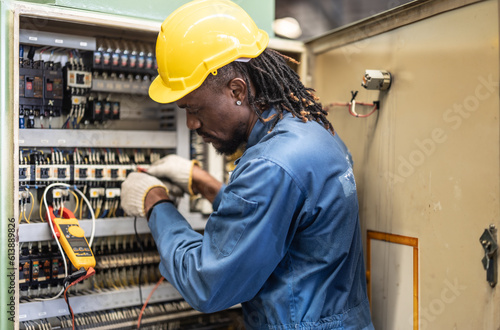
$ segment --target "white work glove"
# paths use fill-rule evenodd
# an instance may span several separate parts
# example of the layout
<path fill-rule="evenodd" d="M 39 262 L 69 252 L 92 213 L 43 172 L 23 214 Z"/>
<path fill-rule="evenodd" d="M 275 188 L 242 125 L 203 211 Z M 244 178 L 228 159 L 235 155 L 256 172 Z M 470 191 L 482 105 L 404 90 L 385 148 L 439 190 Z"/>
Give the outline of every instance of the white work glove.
<path fill-rule="evenodd" d="M 173 183 L 169 180 L 161 180 L 161 181 L 167 188 L 169 192 L 169 196 L 171 199 L 178 198 L 182 197 L 184 193 L 183 189 L 177 185 Z"/>
<path fill-rule="evenodd" d="M 149 168 L 147 173 L 159 178 L 166 178 L 170 180 L 192 196 L 194 195 L 192 188 L 192 171 L 194 164 L 199 165 L 196 160 L 189 160 L 173 154 L 172 155 L 168 155 L 153 163 Z"/>
<path fill-rule="evenodd" d="M 162 184 L 163 184 L 167 187 L 168 191 L 169 198 L 172 200 L 175 206 L 178 206 L 179 200 L 183 197 L 184 193 L 183 189 L 169 180 L 161 180 Z"/>
<path fill-rule="evenodd" d="M 122 184 L 121 189 L 121 206 L 127 215 L 131 216 L 144 217 L 146 216 L 144 208 L 144 204 L 146 196 L 151 189 L 158 187 L 162 187 L 169 194 L 168 188 L 157 178 L 144 173 L 133 172 L 128 175 L 126 179 Z"/>

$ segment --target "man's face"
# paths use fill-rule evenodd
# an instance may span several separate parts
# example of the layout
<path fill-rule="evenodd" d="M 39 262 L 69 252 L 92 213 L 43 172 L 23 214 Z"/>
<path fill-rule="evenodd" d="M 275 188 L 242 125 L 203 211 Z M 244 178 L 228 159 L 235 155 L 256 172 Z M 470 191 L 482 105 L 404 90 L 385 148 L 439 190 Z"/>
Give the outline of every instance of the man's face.
<path fill-rule="evenodd" d="M 176 102 L 179 107 L 185 109 L 187 117 L 186 123 L 189 130 L 195 130 L 203 139 L 207 143 L 211 143 L 218 152 L 225 155 L 231 155 L 246 141 L 256 119 L 256 115 L 250 108 L 246 102 L 239 106 L 235 105 L 241 92 L 234 92 L 234 89 L 226 87 L 215 90 L 203 85 Z"/>

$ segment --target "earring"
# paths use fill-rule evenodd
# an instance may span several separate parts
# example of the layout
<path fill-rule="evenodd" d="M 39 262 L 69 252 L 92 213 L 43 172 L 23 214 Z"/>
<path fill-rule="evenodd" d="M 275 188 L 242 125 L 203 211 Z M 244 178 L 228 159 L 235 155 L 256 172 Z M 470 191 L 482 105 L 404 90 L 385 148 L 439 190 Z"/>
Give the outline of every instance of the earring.
<path fill-rule="evenodd" d="M 239 106 L 241 106 L 242 103 L 239 99 L 237 102 L 236 100 L 236 105 Z"/>

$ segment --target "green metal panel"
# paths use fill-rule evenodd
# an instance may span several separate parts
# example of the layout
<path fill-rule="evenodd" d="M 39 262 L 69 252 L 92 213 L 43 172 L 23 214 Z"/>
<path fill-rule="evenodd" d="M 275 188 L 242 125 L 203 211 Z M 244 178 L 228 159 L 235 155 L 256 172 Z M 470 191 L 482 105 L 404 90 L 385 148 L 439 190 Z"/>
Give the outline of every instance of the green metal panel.
<path fill-rule="evenodd" d="M 45 3 L 54 4 L 58 6 L 83 9 L 86 10 L 141 18 L 146 19 L 150 19 L 161 22 L 172 12 L 180 6 L 190 1 L 188 0 L 148 0 L 144 1 L 130 0 L 84 0 L 26 0 L 30 2 Z M 275 17 L 275 0 L 235 0 L 233 1 L 245 9 L 256 23 L 258 27 L 266 31 L 271 37 L 275 36 L 272 30 L 272 23 Z"/>
<path fill-rule="evenodd" d="M 15 312 L 15 301 L 14 290 L 16 286 L 15 277 L 17 266 L 15 262 L 15 225 L 13 199 L 14 184 L 13 179 L 13 129 L 12 106 L 12 33 L 12 15 L 10 9 L 10 1 L 0 1 L 0 63 L 2 68 L 0 72 L 0 252 L 0 329 L 10 329 L 14 328 Z"/>
<path fill-rule="evenodd" d="M 23 0 L 18 2 L 27 2 L 39 4 L 55 4 L 56 0 Z M 12 2 L 15 0 L 10 0 L 10 2 Z"/>

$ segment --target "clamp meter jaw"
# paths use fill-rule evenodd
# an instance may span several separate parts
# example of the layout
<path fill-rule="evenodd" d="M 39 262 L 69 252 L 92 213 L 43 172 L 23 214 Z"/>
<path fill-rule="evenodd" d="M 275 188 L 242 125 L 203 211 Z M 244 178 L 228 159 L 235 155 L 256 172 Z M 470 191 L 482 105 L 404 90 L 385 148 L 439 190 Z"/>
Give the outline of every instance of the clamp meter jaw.
<path fill-rule="evenodd" d="M 84 230 L 79 226 L 79 222 L 71 211 L 65 208 L 62 209 L 61 213 L 61 217 L 57 218 L 54 214 L 53 206 L 49 206 L 48 213 L 54 229 L 55 234 L 63 249 L 73 265 L 78 270 L 82 268 L 87 270 L 91 267 L 95 267 L 96 261 L 85 236 Z"/>

